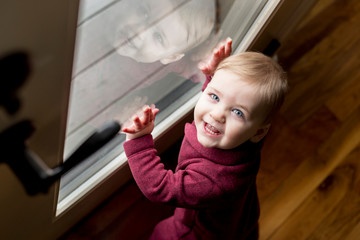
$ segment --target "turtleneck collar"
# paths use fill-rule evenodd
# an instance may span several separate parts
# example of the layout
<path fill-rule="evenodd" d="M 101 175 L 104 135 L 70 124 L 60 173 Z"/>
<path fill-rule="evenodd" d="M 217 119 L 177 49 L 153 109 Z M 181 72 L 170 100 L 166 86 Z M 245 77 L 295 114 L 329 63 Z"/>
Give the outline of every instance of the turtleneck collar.
<path fill-rule="evenodd" d="M 204 157 L 214 162 L 224 165 L 235 165 L 253 160 L 255 155 L 259 154 L 262 144 L 262 142 L 257 143 L 253 143 L 248 141 L 233 149 L 227 150 L 216 148 L 207 148 L 203 146 L 198 142 L 197 137 L 197 131 L 194 122 L 192 124 L 188 123 L 185 127 L 185 138 L 192 147 L 193 148 Z M 241 162 L 238 160 L 241 159 Z"/>

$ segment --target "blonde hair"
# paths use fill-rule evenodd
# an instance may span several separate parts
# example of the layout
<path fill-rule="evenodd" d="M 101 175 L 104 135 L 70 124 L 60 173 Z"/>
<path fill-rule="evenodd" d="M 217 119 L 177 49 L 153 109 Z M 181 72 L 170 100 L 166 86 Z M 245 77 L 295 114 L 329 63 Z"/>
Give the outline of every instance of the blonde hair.
<path fill-rule="evenodd" d="M 242 77 L 243 79 L 256 86 L 263 102 L 266 104 L 268 111 L 265 116 L 264 123 L 270 123 L 275 114 L 278 112 L 283 103 L 287 89 L 288 88 L 286 75 L 281 66 L 269 57 L 261 53 L 251 52 L 243 52 L 226 58 L 221 62 L 219 64 L 216 70 L 217 71 L 221 69 L 229 71 Z"/>

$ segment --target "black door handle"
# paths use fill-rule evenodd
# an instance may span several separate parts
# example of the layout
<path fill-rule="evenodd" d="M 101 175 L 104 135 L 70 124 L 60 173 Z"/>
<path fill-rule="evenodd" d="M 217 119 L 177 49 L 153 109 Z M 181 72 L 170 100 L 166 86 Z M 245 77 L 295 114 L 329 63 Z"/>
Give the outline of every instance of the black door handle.
<path fill-rule="evenodd" d="M 116 136 L 120 129 L 120 124 L 116 122 L 111 122 L 104 125 L 94 133 L 62 164 L 54 168 L 50 168 L 34 153 L 25 145 L 25 140 L 33 133 L 34 129 L 30 121 L 23 121 L 3 131 L 0 135 L 0 162 L 7 163 L 20 180 L 29 195 L 34 195 L 41 192 L 46 193 L 51 185 L 65 173 L 85 159 L 95 152 Z"/>
<path fill-rule="evenodd" d="M 111 122 L 106 124 L 93 134 L 62 164 L 54 168 L 50 168 L 34 153 L 25 145 L 25 142 L 35 130 L 30 120 L 24 120 L 4 130 L 0 134 L 0 162 L 7 163 L 19 179 L 25 188 L 28 194 L 33 195 L 41 192 L 46 193 L 51 185 L 70 169 L 88 157 L 112 139 L 120 131 L 120 124 L 116 122 Z M 17 91 L 26 80 L 31 71 L 30 56 L 24 51 L 14 51 L 0 59 L 0 107 L 4 107 L 9 115 L 14 115 L 21 108 L 21 102 L 17 95 Z"/>

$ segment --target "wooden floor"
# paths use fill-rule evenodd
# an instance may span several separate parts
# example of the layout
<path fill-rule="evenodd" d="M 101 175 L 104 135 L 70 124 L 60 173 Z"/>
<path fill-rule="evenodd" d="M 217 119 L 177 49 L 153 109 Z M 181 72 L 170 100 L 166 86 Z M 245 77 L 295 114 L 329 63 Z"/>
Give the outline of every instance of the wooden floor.
<path fill-rule="evenodd" d="M 260 229 L 260 239 L 286 240 L 290 239 L 333 240 L 331 239 L 352 240 L 360 239 L 360 0 L 320 0 L 311 13 L 281 46 L 277 53 L 280 63 L 287 69 L 290 86 L 290 91 L 280 114 L 274 123 L 264 145 L 262 163 L 258 179 L 258 187 L 261 206 Z M 130 182 L 127 186 L 116 194 L 80 223 L 65 236 L 63 240 L 78 239 L 145 239 L 157 221 L 171 214 L 173 209 L 151 203 L 142 196 L 134 183 Z M 168 152 L 167 158 L 177 154 Z"/>

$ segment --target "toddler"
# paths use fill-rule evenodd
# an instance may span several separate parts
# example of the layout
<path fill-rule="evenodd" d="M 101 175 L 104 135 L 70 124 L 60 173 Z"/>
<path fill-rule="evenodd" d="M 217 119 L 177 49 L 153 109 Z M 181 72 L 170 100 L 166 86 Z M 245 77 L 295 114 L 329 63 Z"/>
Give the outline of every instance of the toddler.
<path fill-rule="evenodd" d="M 208 61 L 198 67 L 207 75 L 202 94 L 195 107 L 193 124 L 188 123 L 185 128 L 185 134 L 179 154 L 178 163 L 175 172 L 165 169 L 156 153 L 151 133 L 154 127 L 154 117 L 159 110 L 154 107 L 144 106 L 142 117 L 134 116 L 129 127 L 122 128 L 127 138 L 124 147 L 133 176 L 138 186 L 145 196 L 152 201 L 164 203 L 177 206 L 173 215 L 157 224 L 150 238 L 155 240 L 168 239 L 258 239 L 258 228 L 259 206 L 256 187 L 256 176 L 259 169 L 262 140 L 269 130 L 271 120 L 282 104 L 287 87 L 287 83 L 282 68 L 270 58 L 260 53 L 246 52 L 231 56 L 231 39 L 227 39 L 219 44 Z"/>

